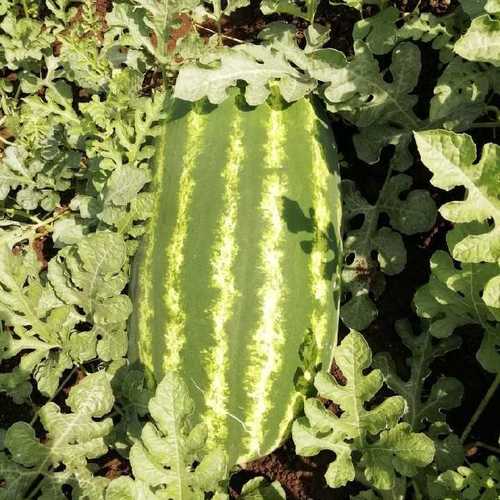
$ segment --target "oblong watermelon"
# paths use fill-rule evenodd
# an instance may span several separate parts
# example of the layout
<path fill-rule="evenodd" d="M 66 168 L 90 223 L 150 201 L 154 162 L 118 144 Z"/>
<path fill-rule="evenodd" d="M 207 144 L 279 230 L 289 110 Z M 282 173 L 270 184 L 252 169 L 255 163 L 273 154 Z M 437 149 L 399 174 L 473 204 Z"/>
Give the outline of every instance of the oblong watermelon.
<path fill-rule="evenodd" d="M 245 105 L 239 96 L 233 95 L 219 106 L 175 100 L 157 144 L 153 185 L 155 205 L 146 235 L 135 260 L 131 288 L 134 310 L 130 324 L 130 361 L 140 361 L 153 379 L 158 383 L 167 369 L 180 372 L 190 387 L 196 403 L 196 418 L 208 425 L 210 445 L 224 445 L 232 463 L 243 463 L 268 453 L 282 443 L 303 400 L 303 392 L 319 367 L 328 368 L 337 338 L 341 251 L 341 205 L 334 136 L 307 98 L 287 106 L 275 97 L 255 109 Z"/>

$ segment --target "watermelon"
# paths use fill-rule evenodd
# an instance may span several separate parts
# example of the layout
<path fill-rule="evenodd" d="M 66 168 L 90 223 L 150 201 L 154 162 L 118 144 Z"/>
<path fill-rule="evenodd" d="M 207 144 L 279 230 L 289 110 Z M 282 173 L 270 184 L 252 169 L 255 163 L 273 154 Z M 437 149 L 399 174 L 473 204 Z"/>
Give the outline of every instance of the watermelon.
<path fill-rule="evenodd" d="M 336 344 L 339 313 L 341 248 L 341 203 L 336 149 L 333 134 L 313 102 L 305 98 L 290 105 L 273 96 L 258 107 L 247 106 L 239 94 L 233 94 L 218 107 L 205 102 L 171 101 L 164 127 L 157 140 L 152 189 L 155 198 L 152 218 L 134 262 L 131 295 L 135 309 L 130 321 L 129 361 L 141 363 L 151 381 L 158 383 L 168 369 L 180 373 L 191 389 L 196 409 L 194 418 L 208 427 L 209 446 L 225 446 L 232 464 L 242 464 L 271 452 L 285 439 L 317 369 L 330 367 L 333 349 Z"/>

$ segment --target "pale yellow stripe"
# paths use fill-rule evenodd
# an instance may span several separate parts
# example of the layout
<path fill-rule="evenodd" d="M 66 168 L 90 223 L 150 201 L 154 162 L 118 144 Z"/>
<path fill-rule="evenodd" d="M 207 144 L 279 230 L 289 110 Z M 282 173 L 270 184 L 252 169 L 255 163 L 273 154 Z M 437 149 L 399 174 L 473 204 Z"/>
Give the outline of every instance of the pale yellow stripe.
<path fill-rule="evenodd" d="M 202 136 L 205 128 L 206 120 L 201 113 L 191 112 L 188 119 L 187 130 L 188 135 L 183 158 L 183 170 L 180 178 L 178 194 L 178 213 L 171 216 L 176 218 L 176 223 L 170 243 L 166 249 L 167 269 L 163 300 L 166 310 L 168 319 L 165 328 L 167 354 L 164 361 L 164 370 L 174 370 L 179 367 L 181 351 L 185 342 L 185 313 L 182 302 L 181 285 L 181 277 L 184 261 L 184 246 L 188 230 L 189 210 L 195 182 L 192 176 L 202 145 Z"/>
<path fill-rule="evenodd" d="M 142 363 L 148 370 L 153 371 L 152 350 L 152 345 L 153 337 L 150 330 L 153 318 L 152 295 L 152 289 L 153 285 L 152 272 L 153 255 L 157 246 L 156 242 L 157 238 L 157 230 L 159 219 L 160 196 L 157 192 L 154 197 L 152 216 L 148 223 L 148 227 L 144 243 L 145 253 L 141 267 L 141 274 L 139 278 L 140 299 L 135 305 L 137 308 L 139 337 L 138 342 L 139 355 Z M 163 134 L 164 138 L 158 149 L 158 154 L 155 160 L 155 170 L 152 181 L 153 189 L 158 190 L 163 184 L 164 173 L 166 169 L 166 136 L 164 127 Z"/>
<path fill-rule="evenodd" d="M 268 172 L 263 179 L 263 193 L 260 207 L 264 228 L 260 249 L 260 265 L 264 278 L 264 282 L 258 293 L 260 308 L 260 320 L 251 341 L 252 348 L 244 385 L 249 392 L 251 403 L 245 423 L 247 432 L 246 445 L 249 450 L 248 459 L 260 453 L 259 447 L 264 437 L 264 423 L 267 415 L 272 406 L 270 387 L 273 374 L 280 370 L 283 361 L 281 348 L 285 341 L 283 328 L 282 303 L 285 296 L 282 268 L 283 252 L 281 247 L 286 229 L 282 216 L 282 197 L 287 193 L 283 174 L 278 171 L 284 167 L 285 155 L 284 145 L 286 140 L 286 129 L 283 118 L 283 113 L 279 111 L 271 111 L 265 149 L 264 166 Z"/>
<path fill-rule="evenodd" d="M 223 213 L 218 222 L 216 241 L 212 252 L 211 263 L 211 284 L 217 291 L 218 296 L 210 311 L 215 345 L 206 355 L 208 388 L 205 394 L 205 399 L 208 409 L 204 420 L 208 428 L 208 446 L 214 445 L 216 436 L 218 441 L 224 440 L 227 436 L 227 427 L 226 422 L 228 413 L 227 404 L 229 393 L 227 378 L 228 356 L 228 333 L 225 325 L 230 318 L 238 294 L 233 273 L 233 267 L 238 251 L 238 246 L 236 240 L 236 230 L 238 217 L 239 185 L 239 177 L 245 154 L 240 114 L 236 114 L 231 130 L 227 155 L 228 159 L 222 173 L 225 185 L 223 199 Z"/>
<path fill-rule="evenodd" d="M 310 143 L 312 158 L 311 178 L 312 182 L 312 201 L 315 217 L 316 228 L 313 246 L 310 258 L 310 270 L 313 296 L 316 300 L 311 319 L 311 325 L 317 345 L 321 348 L 328 334 L 328 306 L 329 294 L 333 293 L 331 283 L 324 278 L 324 269 L 329 256 L 328 239 L 327 241 L 328 227 L 332 222 L 328 196 L 327 179 L 331 174 L 316 136 L 317 118 L 313 107 L 309 106 L 307 115 L 307 131 L 311 139 Z"/>
<path fill-rule="evenodd" d="M 316 115 L 311 105 L 306 106 L 307 112 L 306 129 L 311 140 L 310 145 L 312 158 L 311 173 L 312 190 L 313 196 L 312 203 L 315 215 L 316 228 L 309 265 L 312 287 L 312 291 L 315 301 L 311 319 L 311 326 L 315 336 L 315 340 L 319 346 L 323 343 L 328 332 L 328 316 L 329 312 L 328 301 L 328 294 L 332 292 L 329 282 L 324 279 L 324 267 L 328 257 L 328 243 L 325 236 L 328 230 L 328 226 L 332 222 L 326 181 L 330 173 L 321 148 L 316 137 Z M 278 446 L 282 438 L 287 432 L 290 425 L 302 403 L 303 395 L 297 392 L 288 405 L 274 447 Z M 306 372 L 304 376 L 312 382 L 315 374 Z"/>

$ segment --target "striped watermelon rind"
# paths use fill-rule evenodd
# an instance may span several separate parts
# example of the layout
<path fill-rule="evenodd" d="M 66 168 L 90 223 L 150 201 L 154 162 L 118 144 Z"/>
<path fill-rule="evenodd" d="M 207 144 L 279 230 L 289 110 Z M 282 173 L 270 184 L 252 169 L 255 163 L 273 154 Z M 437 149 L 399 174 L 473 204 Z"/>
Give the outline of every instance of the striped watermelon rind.
<path fill-rule="evenodd" d="M 153 214 L 133 267 L 131 294 L 135 307 L 130 322 L 129 361 L 141 363 L 156 383 L 168 369 L 180 372 L 189 385 L 195 401 L 195 418 L 209 426 L 209 446 L 224 445 L 232 463 L 244 463 L 268 453 L 282 442 L 304 400 L 304 390 L 318 368 L 330 366 L 337 335 L 340 289 L 341 237 L 341 204 L 334 135 L 308 98 L 288 105 L 275 96 L 257 108 L 247 106 L 235 92 L 219 106 L 173 100 L 157 146 L 152 187 L 155 199 Z"/>

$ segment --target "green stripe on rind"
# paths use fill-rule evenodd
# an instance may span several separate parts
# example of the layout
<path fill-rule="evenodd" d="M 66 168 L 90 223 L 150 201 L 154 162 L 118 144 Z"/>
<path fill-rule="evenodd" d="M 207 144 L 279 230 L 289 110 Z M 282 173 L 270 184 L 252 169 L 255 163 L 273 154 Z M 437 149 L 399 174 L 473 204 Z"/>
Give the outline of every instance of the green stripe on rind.
<path fill-rule="evenodd" d="M 228 324 L 228 332 L 240 332 L 229 336 L 229 348 L 233 360 L 228 367 L 228 383 L 233 388 L 229 393 L 228 435 L 225 448 L 235 450 L 235 443 L 239 443 L 237 448 L 241 450 L 242 437 L 245 432 L 246 409 L 249 403 L 249 392 L 242 387 L 246 371 L 250 365 L 251 347 L 249 340 L 260 317 L 260 305 L 255 296 L 257 290 L 261 288 L 264 278 L 262 271 L 259 267 L 259 248 L 265 231 L 258 210 L 262 200 L 262 182 L 265 171 L 263 159 L 265 154 L 264 147 L 267 138 L 266 127 L 269 111 L 267 106 L 262 106 L 242 115 L 242 126 L 246 145 L 246 154 L 243 167 L 240 174 L 240 195 L 236 239 L 240 249 L 234 268 L 235 285 L 240 293 L 235 302 L 232 316 Z M 243 390 L 233 390 L 238 386 Z"/>
<path fill-rule="evenodd" d="M 286 292 L 282 270 L 284 233 L 286 229 L 286 224 L 282 216 L 283 197 L 287 194 L 286 177 L 283 173 L 286 154 L 284 147 L 286 140 L 286 129 L 282 112 L 271 110 L 267 130 L 267 142 L 264 147 L 265 155 L 264 159 L 265 171 L 262 187 L 263 194 L 259 210 L 264 228 L 264 234 L 261 240 L 259 266 L 264 276 L 263 286 L 256 293 L 260 306 L 260 318 L 253 334 L 249 341 L 251 352 L 249 364 L 253 369 L 247 370 L 244 385 L 248 389 L 252 403 L 249 407 L 245 421 L 246 434 L 245 445 L 248 449 L 248 457 L 259 456 L 265 430 L 264 426 L 268 413 L 272 406 L 270 399 L 270 382 L 274 373 L 280 370 L 283 360 L 283 353 L 281 349 L 285 341 L 282 323 L 283 319 L 282 303 Z"/>
<path fill-rule="evenodd" d="M 328 214 L 323 217 L 316 217 L 319 242 L 325 252 L 322 269 L 329 283 L 329 291 L 326 302 L 328 325 L 326 335 L 321 335 L 319 340 L 320 350 L 320 359 L 323 367 L 330 367 L 333 360 L 333 350 L 337 343 L 337 338 L 340 307 L 340 281 L 342 261 L 342 240 L 341 233 L 342 211 L 342 203 L 340 195 L 340 178 L 337 167 L 338 161 L 337 152 L 334 138 L 321 109 L 318 112 L 318 105 L 309 107 L 308 131 L 314 138 L 313 158 L 315 167 L 322 173 L 318 177 L 314 176 L 315 182 L 320 188 L 317 192 L 319 193 L 318 202 L 322 203 Z"/>
<path fill-rule="evenodd" d="M 303 403 L 303 396 L 296 391 L 291 381 L 296 377 L 296 369 L 302 364 L 299 355 L 299 351 L 304 339 L 316 333 L 311 328 L 311 311 L 319 306 L 311 291 L 314 285 L 313 278 L 310 272 L 311 245 L 314 240 L 314 215 L 315 211 L 313 193 L 311 153 L 315 135 L 304 133 L 304 127 L 307 123 L 311 107 L 308 101 L 303 101 L 285 109 L 283 113 L 285 117 L 287 141 L 285 147 L 287 153 L 286 158 L 288 187 L 283 209 L 284 219 L 287 225 L 287 234 L 284 247 L 285 258 L 282 268 L 286 288 L 289 292 L 285 298 L 283 308 L 286 312 L 284 319 L 284 329 L 287 333 L 283 351 L 284 362 L 280 371 L 273 379 L 271 386 L 272 405 L 282 411 L 273 410 L 272 417 L 265 425 L 264 443 L 267 451 L 276 448 L 287 434 L 291 422 Z M 309 163 L 304 165 L 304 159 Z M 283 389 L 288 386 L 288 392 Z"/>
<path fill-rule="evenodd" d="M 189 105 L 179 105 L 166 128 L 164 153 L 157 152 L 157 162 L 163 163 L 163 177 L 158 182 L 158 209 L 149 227 L 145 245 L 134 265 L 135 281 L 150 282 L 150 289 L 134 285 L 131 289 L 136 307 L 131 322 L 131 340 L 148 346 L 139 354 L 158 382 L 167 366 L 179 370 L 191 386 L 196 406 L 195 419 L 209 425 L 209 445 L 224 444 L 230 455 L 230 461 L 241 463 L 269 452 L 283 440 L 304 397 L 294 388 L 294 374 L 301 366 L 299 347 L 311 333 L 318 345 L 319 357 L 311 364 L 331 359 L 331 347 L 336 341 L 337 302 L 325 266 L 332 258 L 331 245 L 335 250 L 335 265 L 339 264 L 339 195 L 334 152 L 330 146 L 334 136 L 318 121 L 309 101 L 303 100 L 282 109 L 274 103 L 252 108 L 236 105 L 231 97 L 218 107 L 187 112 Z M 317 326 L 324 317 L 327 326 Z M 147 297 L 147 307 L 141 306 Z"/>
<path fill-rule="evenodd" d="M 154 316 L 154 310 L 151 299 L 151 282 L 154 254 L 157 247 L 156 236 L 158 230 L 160 197 L 157 193 L 154 197 L 152 215 L 148 225 L 148 229 L 140 246 L 133 264 L 131 284 L 131 295 L 141 297 L 134 305 L 135 314 L 132 316 L 129 331 L 130 344 L 128 356 L 134 363 L 138 358 L 142 361 L 147 373 L 153 373 L 154 369 L 152 361 L 152 345 L 153 337 L 150 330 L 150 326 Z M 164 177 L 168 134 L 164 124 L 163 129 L 157 140 L 157 152 L 154 159 L 153 168 L 152 191 L 156 193 L 161 192 Z"/>
<path fill-rule="evenodd" d="M 328 303 L 331 298 L 330 283 L 324 278 L 326 261 L 328 257 L 328 226 L 332 220 L 332 215 L 328 201 L 328 189 L 326 183 L 329 173 L 328 168 L 322 153 L 320 144 L 316 140 L 317 117 L 313 109 L 309 107 L 306 123 L 306 130 L 312 139 L 310 143 L 312 164 L 311 174 L 312 188 L 312 202 L 314 213 L 314 236 L 310 262 L 310 267 L 312 286 L 311 292 L 316 302 L 311 319 L 311 325 L 317 345 L 322 346 L 328 333 L 328 327 L 330 323 L 328 316 L 329 312 Z"/>
<path fill-rule="evenodd" d="M 187 128 L 188 132 L 183 160 L 183 168 L 179 184 L 177 213 L 169 216 L 175 217 L 176 225 L 170 242 L 165 252 L 167 264 L 166 278 L 164 284 L 164 290 L 162 296 L 167 320 L 165 325 L 166 345 L 166 353 L 163 366 L 164 371 L 178 369 L 181 362 L 181 351 L 186 340 L 185 323 L 186 312 L 184 308 L 180 277 L 183 269 L 184 259 L 184 246 L 188 229 L 189 220 L 191 216 L 189 212 L 192 194 L 195 186 L 194 173 L 195 169 L 201 166 L 196 162 L 203 147 L 203 133 L 205 129 L 206 121 L 205 116 L 197 112 L 193 112 L 188 114 Z"/>
<path fill-rule="evenodd" d="M 213 286 L 213 254 L 221 218 L 225 212 L 223 200 L 226 187 L 223 171 L 228 162 L 231 131 L 232 114 L 224 107 L 217 108 L 203 107 L 203 112 L 210 124 L 205 131 L 203 139 L 204 146 L 198 158 L 199 167 L 195 174 L 195 185 L 190 210 L 192 214 L 185 243 L 184 264 L 181 274 L 181 286 L 184 296 L 184 305 L 187 312 L 185 320 L 185 335 L 189 340 L 183 350 L 181 372 L 189 374 L 186 380 L 190 386 L 195 403 L 198 408 L 203 407 L 208 399 L 206 395 L 210 384 L 208 372 L 208 358 L 216 345 L 213 329 L 213 322 L 211 312 L 220 295 L 219 290 Z M 199 416 L 204 419 L 208 414 L 208 410 Z"/>
<path fill-rule="evenodd" d="M 165 305 L 164 295 L 169 263 L 165 253 L 172 240 L 177 227 L 177 220 L 176 216 L 179 210 L 179 197 L 181 183 L 184 173 L 184 167 L 183 163 L 186 153 L 191 132 L 189 126 L 191 122 L 190 115 L 199 113 L 199 107 L 180 101 L 174 101 L 167 125 L 166 162 L 162 167 L 164 171 L 162 184 L 157 194 L 159 198 L 158 218 L 159 222 L 157 226 L 155 251 L 153 262 L 150 285 L 153 291 L 151 299 L 155 311 L 155 315 L 149 326 L 150 332 L 154 332 L 154 345 L 152 351 L 152 361 L 155 377 L 158 381 L 164 370 L 165 359 L 168 353 L 166 325 L 170 318 Z"/>
<path fill-rule="evenodd" d="M 207 412 L 203 418 L 208 428 L 209 444 L 213 444 L 215 436 L 220 440 L 225 440 L 227 436 L 228 401 L 229 389 L 227 377 L 227 367 L 229 363 L 229 337 L 231 333 L 227 328 L 228 320 L 231 318 L 235 300 L 240 292 L 236 289 L 233 268 L 238 252 L 238 246 L 235 236 L 238 214 L 239 188 L 239 175 L 245 155 L 244 141 L 241 125 L 242 119 L 239 114 L 235 114 L 230 133 L 230 143 L 227 156 L 227 162 L 223 168 L 221 175 L 225 182 L 225 188 L 222 205 L 223 209 L 216 233 L 216 242 L 212 249 L 211 268 L 212 275 L 211 284 L 217 291 L 218 296 L 210 311 L 211 320 L 213 325 L 213 333 L 214 347 L 206 353 L 205 358 L 207 373 L 208 388 L 206 392 Z"/>

